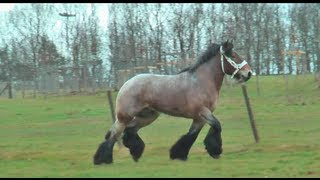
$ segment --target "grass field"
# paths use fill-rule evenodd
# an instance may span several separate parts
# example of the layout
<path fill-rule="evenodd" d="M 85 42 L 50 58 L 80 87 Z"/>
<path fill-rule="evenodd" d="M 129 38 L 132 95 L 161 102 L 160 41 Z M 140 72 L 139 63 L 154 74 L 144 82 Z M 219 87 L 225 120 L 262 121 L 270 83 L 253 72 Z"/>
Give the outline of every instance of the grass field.
<path fill-rule="evenodd" d="M 190 151 L 188 161 L 169 160 L 169 149 L 189 128 L 191 121 L 186 119 L 171 117 L 163 114 L 152 124 L 140 130 L 140 134 L 146 145 L 145 151 L 138 164 L 132 160 L 128 150 L 124 147 L 120 149 L 116 144 L 114 150 L 114 164 L 94 166 L 92 160 L 94 154 L 98 146 L 102 141 L 106 132 L 112 123 L 106 94 L 98 94 L 94 96 L 70 96 L 29 99 L 16 98 L 11 100 L 0 97 L 0 177 L 320 177 L 320 90 L 314 81 L 313 75 L 296 77 L 290 76 L 288 90 L 283 76 L 276 76 L 260 77 L 260 96 L 256 90 L 256 81 L 253 77 L 248 83 L 248 91 L 260 139 L 259 144 L 255 143 L 250 125 L 244 100 L 240 86 L 229 87 L 223 86 L 215 114 L 222 124 L 223 153 L 220 159 L 212 159 L 204 149 L 203 140 L 209 128 L 208 124 L 204 127 Z"/>

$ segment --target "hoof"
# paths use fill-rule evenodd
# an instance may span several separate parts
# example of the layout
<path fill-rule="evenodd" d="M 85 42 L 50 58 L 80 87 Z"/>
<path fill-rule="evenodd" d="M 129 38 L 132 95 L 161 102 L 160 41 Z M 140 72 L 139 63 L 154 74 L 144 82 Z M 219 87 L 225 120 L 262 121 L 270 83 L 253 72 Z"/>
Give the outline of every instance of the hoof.
<path fill-rule="evenodd" d="M 111 143 L 107 141 L 106 141 L 102 143 L 101 143 L 99 147 L 94 156 L 94 157 L 93 161 L 94 165 L 99 165 L 103 163 L 109 164 L 113 162 L 112 153 L 113 143 Z"/>
<path fill-rule="evenodd" d="M 170 159 L 173 160 L 177 159 L 180 160 L 185 161 L 187 160 L 188 152 L 187 150 L 182 148 L 176 144 L 176 145 L 173 146 L 170 150 Z"/>
<path fill-rule="evenodd" d="M 186 157 L 174 157 L 170 156 L 171 161 L 172 160 L 176 160 L 187 161 L 188 158 Z"/>

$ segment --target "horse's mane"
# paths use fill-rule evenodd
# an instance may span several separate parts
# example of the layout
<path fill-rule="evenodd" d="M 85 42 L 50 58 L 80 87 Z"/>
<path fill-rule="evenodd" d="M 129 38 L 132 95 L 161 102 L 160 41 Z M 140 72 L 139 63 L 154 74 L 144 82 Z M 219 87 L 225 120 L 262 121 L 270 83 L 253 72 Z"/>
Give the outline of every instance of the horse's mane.
<path fill-rule="evenodd" d="M 213 43 L 209 45 L 207 49 L 198 59 L 196 63 L 190 66 L 185 68 L 178 72 L 178 74 L 188 71 L 188 72 L 192 73 L 202 64 L 209 61 L 209 60 L 220 52 L 220 45 L 218 44 Z"/>

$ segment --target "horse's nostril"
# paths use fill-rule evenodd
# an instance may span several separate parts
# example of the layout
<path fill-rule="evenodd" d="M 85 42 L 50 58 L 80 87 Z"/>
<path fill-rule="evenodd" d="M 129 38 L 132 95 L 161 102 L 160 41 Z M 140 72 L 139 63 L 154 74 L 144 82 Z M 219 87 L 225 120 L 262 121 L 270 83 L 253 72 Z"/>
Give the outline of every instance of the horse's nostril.
<path fill-rule="evenodd" d="M 251 77 L 252 73 L 250 70 L 248 73 L 248 79 Z"/>

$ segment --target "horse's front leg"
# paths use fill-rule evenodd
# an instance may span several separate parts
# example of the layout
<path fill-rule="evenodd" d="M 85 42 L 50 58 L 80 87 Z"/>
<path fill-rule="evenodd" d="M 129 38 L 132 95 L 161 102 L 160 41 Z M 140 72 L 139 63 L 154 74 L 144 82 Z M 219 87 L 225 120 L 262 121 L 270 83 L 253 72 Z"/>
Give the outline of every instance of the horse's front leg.
<path fill-rule="evenodd" d="M 211 156 L 216 159 L 220 157 L 220 155 L 222 152 L 222 143 L 221 132 L 222 130 L 220 122 L 213 116 L 211 111 L 209 109 L 205 108 L 199 114 L 200 118 L 207 122 L 210 126 L 210 129 L 204 140 L 205 147 L 210 156 Z"/>
<path fill-rule="evenodd" d="M 195 141 L 198 136 L 199 133 L 203 127 L 205 123 L 205 121 L 199 120 L 193 120 L 193 122 L 190 128 L 188 133 L 184 135 L 171 147 L 170 152 L 170 158 L 173 159 L 187 160 L 187 157 L 191 147 Z"/>

